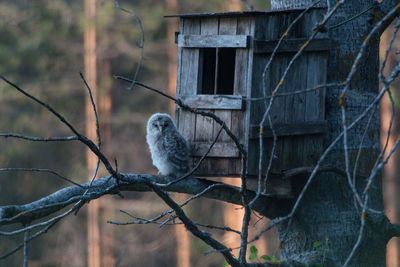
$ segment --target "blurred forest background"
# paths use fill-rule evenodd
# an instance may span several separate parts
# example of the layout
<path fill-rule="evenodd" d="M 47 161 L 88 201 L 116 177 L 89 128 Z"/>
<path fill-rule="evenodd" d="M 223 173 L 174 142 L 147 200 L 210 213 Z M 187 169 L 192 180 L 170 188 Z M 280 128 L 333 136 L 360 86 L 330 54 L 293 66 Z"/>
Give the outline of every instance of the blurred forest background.
<path fill-rule="evenodd" d="M 87 119 L 85 109 L 87 92 L 78 72 L 87 73 L 84 60 L 89 49 L 85 45 L 85 35 L 89 26 L 87 11 L 83 0 L 54 1 L 50 0 L 0 0 L 0 73 L 30 93 L 54 107 L 82 132 L 85 132 Z M 61 221 L 45 235 L 32 242 L 30 246 L 30 266 L 88 266 L 88 246 L 95 246 L 100 253 L 99 262 L 91 266 L 197 266 L 222 266 L 224 261 L 219 254 L 202 254 L 210 248 L 199 240 L 193 238 L 180 226 L 137 225 L 119 226 L 107 224 L 107 220 L 124 222 L 132 219 L 118 210 L 123 210 L 141 217 L 150 218 L 168 209 L 152 193 L 124 193 L 125 198 L 110 196 L 97 200 L 98 220 L 88 224 L 86 205 L 76 216 L 70 216 Z M 94 26 L 95 33 L 96 83 L 88 85 L 97 88 L 96 102 L 99 112 L 103 151 L 109 158 L 118 160 L 118 170 L 127 173 L 155 173 L 145 141 L 145 123 L 151 114 L 157 112 L 173 113 L 173 106 L 165 98 L 137 87 L 127 91 L 127 84 L 112 78 L 113 74 L 132 77 L 140 56 L 140 30 L 135 19 L 115 7 L 113 0 L 95 0 Z M 152 0 L 142 1 L 120 1 L 121 6 L 135 12 L 142 20 L 145 36 L 144 56 L 137 80 L 172 94 L 175 86 L 177 48 L 174 42 L 174 32 L 178 31 L 176 18 L 167 19 L 162 16 L 179 13 L 211 12 L 247 10 L 241 1 L 193 0 Z M 79 183 L 84 183 L 91 178 L 88 172 L 88 160 L 85 147 L 77 141 L 53 143 L 32 142 L 9 138 L 0 138 L 0 168 L 8 167 L 45 168 L 54 170 Z M 71 135 L 67 128 L 45 110 L 5 84 L 0 82 L 0 133 L 16 133 L 42 137 Z M 21 204 L 36 200 L 67 185 L 64 181 L 43 173 L 21 172 L 0 172 L 0 205 Z M 203 199 L 189 205 L 185 210 L 196 222 L 231 227 L 240 230 L 242 210 L 236 206 Z M 387 213 L 394 223 L 399 216 L 399 172 L 394 164 L 400 160 L 396 154 L 385 171 Z M 260 253 L 272 256 L 277 253 L 276 234 L 272 231 L 255 243 Z M 21 242 L 22 235 L 14 238 L 0 238 L 0 254 L 5 253 Z M 218 231 L 211 231 L 229 246 L 236 247 L 240 238 Z M 17 252 L 12 256 L 0 262 L 0 266 L 21 266 L 23 253 Z M 253 214 L 250 237 L 267 224 L 268 220 Z M 389 101 L 382 106 L 382 130 L 387 127 L 390 115 Z M 267 0 L 254 0 L 250 2 L 257 11 L 270 8 Z M 390 259 L 398 266 L 399 249 L 393 246 Z M 392 52 L 387 72 L 399 61 L 399 55 Z M 99 239 L 91 240 L 87 228 L 98 229 Z M 382 37 L 383 50 L 391 38 L 390 29 Z M 393 88 L 395 97 L 400 94 L 398 84 Z M 399 132 L 398 116 L 395 122 L 395 132 Z M 235 183 L 239 180 L 224 178 L 226 182 Z M 394 50 L 399 50 L 400 42 L 396 42 Z M 99 176 L 108 175 L 102 168 Z M 175 194 L 175 198 L 182 200 L 186 198 Z"/>

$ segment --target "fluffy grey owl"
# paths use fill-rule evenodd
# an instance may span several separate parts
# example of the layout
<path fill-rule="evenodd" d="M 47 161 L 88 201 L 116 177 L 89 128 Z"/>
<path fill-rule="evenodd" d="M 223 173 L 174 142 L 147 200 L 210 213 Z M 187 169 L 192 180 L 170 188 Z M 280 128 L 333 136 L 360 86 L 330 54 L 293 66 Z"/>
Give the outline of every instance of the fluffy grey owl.
<path fill-rule="evenodd" d="M 160 174 L 165 175 L 169 175 L 180 176 L 186 173 L 189 169 L 188 165 L 189 157 L 188 147 L 185 139 L 180 134 L 171 118 L 168 114 L 156 113 L 149 118 L 147 125 L 147 131 L 146 140 L 149 146 L 151 154 L 153 165 L 156 166 Z"/>

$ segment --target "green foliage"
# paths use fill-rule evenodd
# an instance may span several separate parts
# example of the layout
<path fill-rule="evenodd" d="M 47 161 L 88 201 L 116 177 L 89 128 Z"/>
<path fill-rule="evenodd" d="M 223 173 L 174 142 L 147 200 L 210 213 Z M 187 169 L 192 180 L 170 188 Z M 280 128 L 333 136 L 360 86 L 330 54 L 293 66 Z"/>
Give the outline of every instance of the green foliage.
<path fill-rule="evenodd" d="M 275 263 L 276 262 L 278 262 L 278 260 L 276 256 L 275 255 L 269 256 L 265 254 L 258 257 L 258 252 L 259 252 L 255 245 L 253 245 L 250 247 L 250 251 L 249 260 L 253 261 L 256 260 L 259 262 L 262 262 L 259 260 L 262 260 Z"/>
<path fill-rule="evenodd" d="M 313 244 L 314 249 L 315 248 L 319 248 L 318 247 L 322 246 L 323 243 L 319 241 L 315 241 Z"/>
<path fill-rule="evenodd" d="M 327 261 L 327 257 L 331 257 L 331 252 L 329 248 L 329 242 L 328 238 L 326 238 L 324 243 L 320 241 L 316 241 L 313 243 L 313 247 L 318 253 L 320 257 L 320 261 L 317 264 L 318 267 L 324 267 Z"/>
<path fill-rule="evenodd" d="M 258 251 L 258 250 L 255 245 L 253 245 L 250 247 L 250 251 L 249 260 L 252 260 L 257 259 Z"/>

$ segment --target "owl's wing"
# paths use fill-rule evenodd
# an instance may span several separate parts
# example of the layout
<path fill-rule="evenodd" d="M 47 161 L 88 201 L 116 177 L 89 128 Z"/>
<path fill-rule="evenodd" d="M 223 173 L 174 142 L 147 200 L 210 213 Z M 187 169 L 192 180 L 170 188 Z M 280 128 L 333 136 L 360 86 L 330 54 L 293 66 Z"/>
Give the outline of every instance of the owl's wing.
<path fill-rule="evenodd" d="M 189 153 L 187 144 L 184 138 L 177 132 L 174 132 L 172 138 L 168 138 L 165 143 L 168 161 L 172 164 L 175 169 L 182 173 L 187 172 L 188 170 Z"/>

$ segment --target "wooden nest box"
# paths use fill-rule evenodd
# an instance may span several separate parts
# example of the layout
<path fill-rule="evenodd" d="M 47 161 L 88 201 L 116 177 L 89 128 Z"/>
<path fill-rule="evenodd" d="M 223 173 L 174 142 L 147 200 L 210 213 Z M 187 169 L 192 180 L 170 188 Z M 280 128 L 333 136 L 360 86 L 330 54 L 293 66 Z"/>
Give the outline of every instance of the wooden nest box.
<path fill-rule="evenodd" d="M 265 102 L 253 99 L 271 95 L 272 91 L 280 81 L 291 59 L 312 34 L 315 27 L 322 18 L 323 9 L 315 8 L 307 12 L 295 25 L 281 44 L 265 76 L 265 89 L 263 93 L 263 71 L 279 39 L 291 23 L 303 10 L 259 11 L 173 15 L 169 17 L 179 17 L 179 33 L 175 36 L 178 47 L 177 97 L 192 108 L 205 110 L 214 113 L 224 121 L 248 151 L 248 175 L 258 176 L 259 150 L 259 126 L 266 108 Z M 323 89 L 295 94 L 290 93 L 326 83 L 328 50 L 330 43 L 325 34 L 319 33 L 293 64 L 277 94 L 270 113 L 277 138 L 276 150 L 271 171 L 277 173 L 303 166 L 311 166 L 315 164 L 323 150 L 323 134 L 326 130 L 325 111 L 325 94 Z M 180 131 L 191 144 L 192 151 L 193 167 L 207 150 L 221 127 L 210 118 L 191 113 L 176 106 L 176 120 Z M 227 134 L 223 132 L 196 174 L 200 176 L 240 176 L 241 164 L 238 151 L 234 143 Z M 270 155 L 273 142 L 273 135 L 267 119 L 263 132 L 263 166 L 265 171 Z"/>

